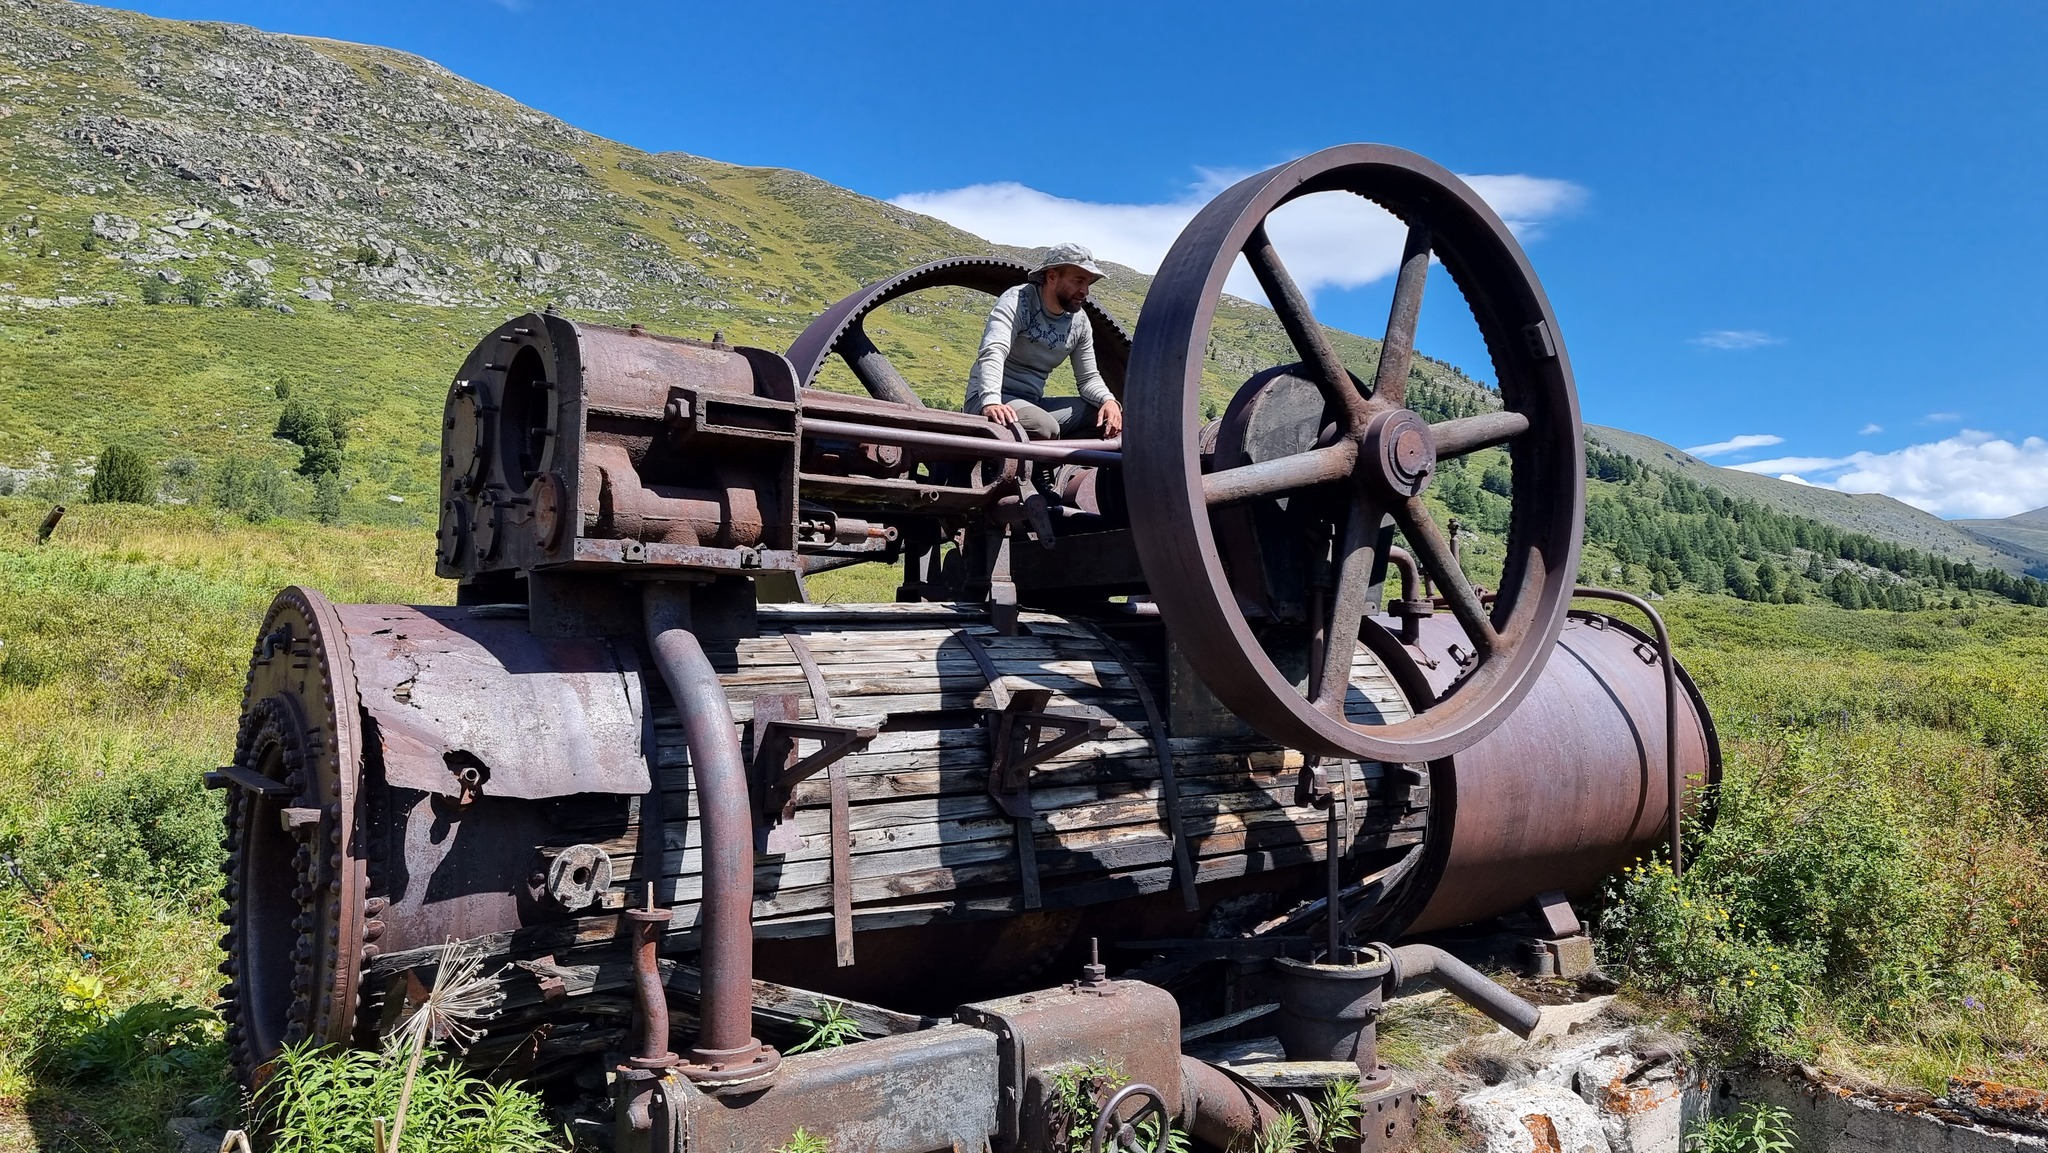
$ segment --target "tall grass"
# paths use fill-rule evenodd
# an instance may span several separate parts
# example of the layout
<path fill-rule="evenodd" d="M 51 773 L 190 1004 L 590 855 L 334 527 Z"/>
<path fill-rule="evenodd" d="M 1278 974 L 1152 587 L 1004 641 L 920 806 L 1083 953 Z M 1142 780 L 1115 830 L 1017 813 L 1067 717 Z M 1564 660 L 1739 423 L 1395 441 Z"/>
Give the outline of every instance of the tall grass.
<path fill-rule="evenodd" d="M 1715 712 L 1728 758 L 1713 828 L 1696 834 L 1683 879 L 1661 862 L 1645 862 L 1616 879 L 1602 928 L 1607 957 L 1638 987 L 1693 1015 L 1738 1052 L 1766 1050 L 1940 1091 L 1948 1076 L 1972 1070 L 2048 1088 L 2048 843 L 2039 831 L 2048 815 L 2048 692 L 2038 674 L 2048 643 L 2048 613 L 2018 607 L 1873 616 L 1820 607 L 1743 605 L 1720 597 L 1677 601 L 1669 609 L 1680 650 Z"/>
<path fill-rule="evenodd" d="M 96 1148 L 155 1148 L 166 1116 L 188 1111 L 197 1097 L 231 1108 L 213 1005 L 216 987 L 220 800 L 200 786 L 200 774 L 230 755 L 249 647 L 263 612 L 278 586 L 305 582 L 346 600 L 445 600 L 420 533 L 276 523 L 256 528 L 223 513 L 113 505 L 74 506 L 47 545 L 34 543 L 45 505 L 0 498 L 0 1112 L 26 1111 L 42 1124 L 91 1135 Z"/>

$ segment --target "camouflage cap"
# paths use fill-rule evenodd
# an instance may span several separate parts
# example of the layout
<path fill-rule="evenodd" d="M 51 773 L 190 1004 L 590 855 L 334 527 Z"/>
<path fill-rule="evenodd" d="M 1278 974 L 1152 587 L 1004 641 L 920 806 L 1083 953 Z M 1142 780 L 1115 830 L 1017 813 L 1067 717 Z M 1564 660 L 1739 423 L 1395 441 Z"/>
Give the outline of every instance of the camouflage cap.
<path fill-rule="evenodd" d="M 1103 269 L 1094 261 L 1092 253 L 1087 247 L 1076 243 L 1063 243 L 1052 246 L 1045 252 L 1038 267 L 1028 274 L 1028 279 L 1035 283 L 1042 282 L 1048 270 L 1057 266 L 1068 265 L 1077 267 L 1097 278 L 1105 276 Z"/>

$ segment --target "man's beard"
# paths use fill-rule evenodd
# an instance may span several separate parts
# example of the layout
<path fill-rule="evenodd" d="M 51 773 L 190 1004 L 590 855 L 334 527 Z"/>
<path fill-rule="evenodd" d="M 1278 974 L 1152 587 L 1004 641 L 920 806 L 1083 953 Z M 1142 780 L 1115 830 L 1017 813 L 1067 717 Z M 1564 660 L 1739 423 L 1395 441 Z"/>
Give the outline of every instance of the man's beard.
<path fill-rule="evenodd" d="M 1054 293 L 1062 311 L 1069 312 L 1077 311 L 1086 300 L 1085 292 L 1063 288 Z"/>

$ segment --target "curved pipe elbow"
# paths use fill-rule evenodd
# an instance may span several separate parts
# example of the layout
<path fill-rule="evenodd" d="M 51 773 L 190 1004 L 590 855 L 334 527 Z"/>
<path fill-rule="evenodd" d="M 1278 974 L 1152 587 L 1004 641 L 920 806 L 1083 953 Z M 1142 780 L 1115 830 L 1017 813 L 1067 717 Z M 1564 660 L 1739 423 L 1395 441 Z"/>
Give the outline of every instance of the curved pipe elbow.
<path fill-rule="evenodd" d="M 1391 949 L 1395 967 L 1386 980 L 1390 991 L 1408 978 L 1429 975 L 1441 986 L 1497 1023 L 1526 1039 L 1532 1035 L 1542 1017 L 1538 1007 L 1517 996 L 1442 949 L 1430 945 L 1414 944 Z"/>
<path fill-rule="evenodd" d="M 701 911 L 702 1012 L 696 1056 L 737 1064 L 763 1049 L 752 1035 L 752 974 L 753 830 L 748 779 L 730 706 L 716 673 L 693 630 L 689 588 L 659 583 L 647 585 L 642 606 L 646 635 L 656 664 L 674 699 L 683 724 L 700 814 L 704 865 Z"/>
<path fill-rule="evenodd" d="M 1180 1062 L 1183 1088 L 1182 1114 L 1189 1132 L 1204 1145 L 1219 1149 L 1242 1148 L 1275 1120 L 1279 1111 L 1263 1094 L 1238 1081 L 1221 1069 L 1195 1058 L 1183 1055 Z"/>

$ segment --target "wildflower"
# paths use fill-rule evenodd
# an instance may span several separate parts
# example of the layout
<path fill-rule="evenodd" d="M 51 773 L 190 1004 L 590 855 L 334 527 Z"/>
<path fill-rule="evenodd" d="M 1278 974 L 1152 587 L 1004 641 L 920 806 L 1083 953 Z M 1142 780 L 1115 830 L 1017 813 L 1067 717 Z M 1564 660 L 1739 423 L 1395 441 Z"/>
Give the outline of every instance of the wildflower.
<path fill-rule="evenodd" d="M 1965 996 L 1963 999 L 1963 1005 L 1967 1008 L 1973 1011 L 1981 1011 L 1983 1008 L 1983 1003 L 1973 996 Z"/>

